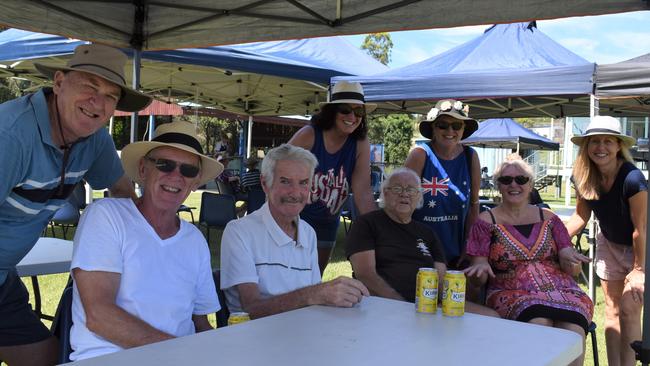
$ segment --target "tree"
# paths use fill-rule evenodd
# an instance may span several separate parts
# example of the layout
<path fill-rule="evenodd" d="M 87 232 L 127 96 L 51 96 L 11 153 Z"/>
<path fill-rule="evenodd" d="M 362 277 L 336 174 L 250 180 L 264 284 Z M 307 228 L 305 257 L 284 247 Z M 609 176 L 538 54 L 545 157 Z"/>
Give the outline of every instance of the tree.
<path fill-rule="evenodd" d="M 381 125 L 380 129 L 384 132 L 379 139 L 371 139 L 370 141 L 374 143 L 383 143 L 385 146 L 385 158 L 386 162 L 399 165 L 403 164 L 407 157 L 411 146 L 411 140 L 413 136 L 413 120 L 408 114 L 393 114 L 376 118 L 376 123 Z"/>
<path fill-rule="evenodd" d="M 239 125 L 236 121 L 232 121 L 218 118 L 201 116 L 202 117 L 198 117 L 197 132 L 202 143 L 204 151 L 207 155 L 213 155 L 215 144 L 223 135 L 228 136 L 228 144 L 230 147 L 228 153 L 233 154 L 237 151 L 238 140 L 237 140 Z M 192 122 L 194 121 L 196 117 L 190 116 L 181 116 L 180 119 Z"/>
<path fill-rule="evenodd" d="M 390 34 L 385 32 L 383 33 L 378 33 L 368 34 L 365 38 L 361 48 L 374 58 L 380 62 L 385 65 L 389 64 L 391 60 L 391 55 L 393 44 Z"/>

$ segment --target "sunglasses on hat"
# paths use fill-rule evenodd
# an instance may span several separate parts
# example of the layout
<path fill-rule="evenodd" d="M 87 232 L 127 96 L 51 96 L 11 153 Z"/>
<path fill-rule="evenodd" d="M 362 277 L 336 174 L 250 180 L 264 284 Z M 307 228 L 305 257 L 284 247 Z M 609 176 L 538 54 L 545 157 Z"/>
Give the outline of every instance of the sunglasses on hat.
<path fill-rule="evenodd" d="M 349 115 L 349 114 L 354 112 L 355 116 L 358 117 L 364 117 L 365 115 L 365 108 L 363 107 L 353 108 L 348 105 L 344 104 L 342 104 L 337 107 L 337 112 L 344 115 Z"/>
<path fill-rule="evenodd" d="M 435 125 L 438 129 L 445 130 L 447 130 L 450 126 L 454 131 L 458 131 L 460 130 L 464 127 L 464 123 L 459 121 L 448 123 L 450 122 L 446 122 L 440 121 L 441 122 L 436 122 Z"/>
<path fill-rule="evenodd" d="M 195 178 L 199 174 L 200 168 L 194 165 L 184 163 L 180 163 L 172 160 L 160 158 L 156 159 L 149 157 L 145 157 L 148 161 L 152 162 L 157 169 L 162 172 L 167 173 L 173 172 L 178 165 L 179 167 L 180 174 L 187 178 Z"/>
<path fill-rule="evenodd" d="M 526 176 L 520 175 L 516 176 L 501 176 L 496 180 L 500 183 L 504 185 L 510 185 L 513 181 L 513 180 L 519 185 L 524 185 L 529 182 L 530 178 Z"/>

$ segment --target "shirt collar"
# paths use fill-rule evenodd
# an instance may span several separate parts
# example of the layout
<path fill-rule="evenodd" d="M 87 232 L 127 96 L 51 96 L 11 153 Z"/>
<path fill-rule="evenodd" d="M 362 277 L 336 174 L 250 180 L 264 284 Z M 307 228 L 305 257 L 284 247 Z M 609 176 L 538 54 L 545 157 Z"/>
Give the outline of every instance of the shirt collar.
<path fill-rule="evenodd" d="M 40 132 L 41 139 L 43 143 L 54 147 L 58 149 L 58 146 L 55 145 L 52 139 L 49 112 L 46 97 L 52 93 L 52 88 L 47 87 L 40 90 L 32 95 L 31 102 L 35 112 L 36 121 Z"/>
<path fill-rule="evenodd" d="M 296 217 L 295 222 L 297 233 L 296 232 L 297 241 L 295 241 L 282 230 L 271 214 L 268 202 L 266 202 L 259 210 L 262 216 L 262 220 L 267 231 L 277 246 L 284 246 L 289 244 L 293 244 L 297 246 L 303 246 L 300 234 L 299 225 L 299 217 Z"/>

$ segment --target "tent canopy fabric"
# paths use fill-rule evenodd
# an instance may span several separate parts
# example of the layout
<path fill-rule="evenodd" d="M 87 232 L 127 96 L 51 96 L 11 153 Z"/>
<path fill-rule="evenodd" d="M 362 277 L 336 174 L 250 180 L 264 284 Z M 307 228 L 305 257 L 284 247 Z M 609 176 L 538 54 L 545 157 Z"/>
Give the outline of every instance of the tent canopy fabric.
<path fill-rule="evenodd" d="M 650 97 L 650 54 L 647 54 L 625 61 L 617 63 L 604 65 L 598 65 L 596 76 L 596 95 L 600 97 L 618 97 L 625 96 L 630 97 L 643 96 Z M 650 99 L 646 99 L 649 104 Z"/>
<path fill-rule="evenodd" d="M 327 84 L 332 76 L 339 75 L 371 74 L 386 71 L 388 68 L 342 38 L 330 37 L 300 40 L 265 42 L 219 47 L 142 52 L 141 90 L 166 101 L 191 102 L 215 107 L 234 112 L 244 112 L 255 115 L 302 114 L 311 113 L 318 108 L 318 102 L 327 101 Z M 33 62 L 64 64 L 76 46 L 87 42 L 51 35 L 11 29 L 0 33 L 0 76 L 20 77 L 41 83 L 47 82 L 33 67 Z M 127 77 L 131 79 L 132 66 L 127 71 Z M 132 55 L 132 50 L 126 49 L 127 54 Z"/>
<path fill-rule="evenodd" d="M 126 1 L 99 0 L 95 1 L 61 0 L 26 1 L 22 0 L 3 0 L 0 24 L 10 27 L 57 34 L 127 48 L 146 50 L 176 49 L 181 48 L 334 35 L 368 33 L 412 29 L 437 28 L 578 16 L 614 13 L 649 9 L 648 2 L 639 0 L 571 0 L 557 1 L 535 0 L 484 0 L 427 1 L 415 0 L 305 0 L 295 1 L 249 0 L 244 1 L 222 0 L 148 0 Z"/>
<path fill-rule="evenodd" d="M 502 119 L 489 119 L 479 123 L 479 129 L 469 137 L 461 141 L 462 144 L 482 147 L 520 149 L 547 150 L 559 150 L 559 144 L 532 131 L 524 127 L 513 120 L 508 118 Z"/>

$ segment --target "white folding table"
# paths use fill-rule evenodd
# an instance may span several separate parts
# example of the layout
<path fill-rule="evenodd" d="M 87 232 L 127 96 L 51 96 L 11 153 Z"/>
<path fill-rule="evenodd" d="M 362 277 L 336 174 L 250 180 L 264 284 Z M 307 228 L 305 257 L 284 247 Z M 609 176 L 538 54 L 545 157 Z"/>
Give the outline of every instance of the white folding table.
<path fill-rule="evenodd" d="M 281 365 L 285 366 L 298 365 L 322 366 L 343 365 L 417 365 L 566 365 L 582 353 L 582 340 L 576 333 L 560 329 L 470 314 L 457 318 L 444 317 L 440 312 L 436 315 L 415 313 L 413 304 L 374 297 L 364 298 L 360 305 L 352 308 L 313 306 L 232 326 L 76 362 L 74 365 L 159 365 Z"/>

